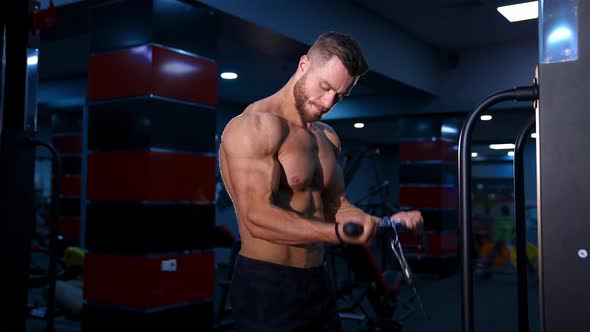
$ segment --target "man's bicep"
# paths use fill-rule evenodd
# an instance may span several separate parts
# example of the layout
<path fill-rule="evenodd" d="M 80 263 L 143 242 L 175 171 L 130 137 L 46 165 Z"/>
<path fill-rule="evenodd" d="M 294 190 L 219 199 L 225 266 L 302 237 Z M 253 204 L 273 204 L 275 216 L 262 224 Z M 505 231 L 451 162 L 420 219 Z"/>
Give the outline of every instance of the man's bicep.
<path fill-rule="evenodd" d="M 237 203 L 240 204 L 246 200 L 256 202 L 256 201 L 265 200 L 269 201 L 276 190 L 278 186 L 278 163 L 271 157 L 262 158 L 230 157 L 228 160 L 228 165 L 230 178 L 236 197 Z"/>
<path fill-rule="evenodd" d="M 222 142 L 226 166 L 234 195 L 233 199 L 242 205 L 246 200 L 255 202 L 253 195 L 257 201 L 262 198 L 268 199 L 275 190 L 278 184 L 278 163 L 275 152 L 279 149 L 281 133 L 280 128 L 272 117 L 259 115 L 240 116 L 234 121 L 232 120 L 224 132 Z"/>
<path fill-rule="evenodd" d="M 279 166 L 274 154 L 267 151 L 260 146 L 251 144 L 252 140 L 248 142 L 240 141 L 225 142 L 224 151 L 225 161 L 233 193 L 233 199 L 239 214 L 244 215 L 248 215 L 250 208 L 270 202 L 273 194 L 277 190 L 280 177 L 279 174 Z"/>

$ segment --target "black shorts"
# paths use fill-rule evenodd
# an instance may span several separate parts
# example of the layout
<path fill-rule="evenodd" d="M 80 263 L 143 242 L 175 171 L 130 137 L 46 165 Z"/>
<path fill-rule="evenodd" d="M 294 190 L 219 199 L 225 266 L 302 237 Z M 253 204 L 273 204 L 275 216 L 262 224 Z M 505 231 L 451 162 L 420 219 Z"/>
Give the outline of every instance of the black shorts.
<path fill-rule="evenodd" d="M 338 316 L 333 287 L 325 267 L 303 268 L 292 267 L 260 261 L 238 255 L 236 262 L 231 289 L 231 300 L 232 310 L 237 332 L 248 332 L 253 331 L 260 332 L 275 331 L 279 332 L 302 331 L 341 331 L 340 320 Z"/>

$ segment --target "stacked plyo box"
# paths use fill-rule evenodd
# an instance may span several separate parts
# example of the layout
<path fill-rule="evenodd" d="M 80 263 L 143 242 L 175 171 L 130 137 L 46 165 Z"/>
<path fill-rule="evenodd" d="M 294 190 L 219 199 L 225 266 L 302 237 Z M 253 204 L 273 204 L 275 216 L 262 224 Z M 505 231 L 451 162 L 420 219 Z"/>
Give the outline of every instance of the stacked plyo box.
<path fill-rule="evenodd" d="M 86 249 L 84 298 L 85 307 L 82 327 L 84 331 L 135 330 L 176 331 L 206 331 L 212 328 L 215 267 L 211 241 L 215 220 L 215 107 L 217 100 L 217 64 L 212 60 L 155 44 L 147 44 L 90 55 L 89 64 L 88 101 L 88 162 L 86 221 Z"/>

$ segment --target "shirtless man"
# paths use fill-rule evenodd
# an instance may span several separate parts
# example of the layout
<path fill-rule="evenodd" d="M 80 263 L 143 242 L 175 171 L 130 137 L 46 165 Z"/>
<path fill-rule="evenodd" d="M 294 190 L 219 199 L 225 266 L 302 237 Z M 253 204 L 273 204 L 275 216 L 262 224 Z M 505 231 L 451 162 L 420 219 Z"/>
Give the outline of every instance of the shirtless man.
<path fill-rule="evenodd" d="M 339 101 L 351 91 L 360 76 L 367 72 L 368 65 L 356 41 L 344 34 L 332 32 L 321 35 L 308 52 L 300 58 L 297 70 L 286 84 L 273 95 L 249 105 L 242 114 L 231 120 L 224 129 L 219 154 L 222 178 L 235 207 L 242 244 L 235 266 L 231 294 L 232 307 L 238 331 L 340 331 L 340 324 L 328 275 L 323 266 L 323 243 L 367 245 L 375 231 L 377 222 L 382 218 L 367 214 L 350 203 L 346 197 L 342 170 L 337 163 L 340 146 L 339 138 L 330 126 L 318 121 Z M 396 213 L 392 218 L 403 221 L 407 228 L 416 229 L 423 222 L 419 211 Z M 343 224 L 353 222 L 363 226 L 363 233 L 356 237 L 348 237 L 343 230 Z"/>

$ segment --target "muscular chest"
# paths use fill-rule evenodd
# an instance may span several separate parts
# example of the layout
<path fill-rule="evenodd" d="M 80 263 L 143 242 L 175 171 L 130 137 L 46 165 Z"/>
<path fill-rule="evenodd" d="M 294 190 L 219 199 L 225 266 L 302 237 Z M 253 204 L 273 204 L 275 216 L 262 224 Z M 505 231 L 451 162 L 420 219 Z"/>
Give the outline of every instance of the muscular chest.
<path fill-rule="evenodd" d="M 301 130 L 290 133 L 282 146 L 278 158 L 282 168 L 281 186 L 287 186 L 295 191 L 301 191 L 309 189 L 316 189 L 320 190 L 329 186 L 334 176 L 336 166 L 336 157 L 332 146 L 329 140 L 319 134 L 304 130 Z"/>

